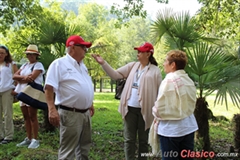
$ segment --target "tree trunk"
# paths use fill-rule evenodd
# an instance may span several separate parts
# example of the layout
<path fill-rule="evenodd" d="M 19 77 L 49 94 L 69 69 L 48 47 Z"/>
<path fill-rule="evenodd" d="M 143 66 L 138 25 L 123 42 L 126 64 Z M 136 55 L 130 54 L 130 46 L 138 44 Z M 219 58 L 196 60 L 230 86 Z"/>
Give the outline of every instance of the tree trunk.
<path fill-rule="evenodd" d="M 234 133 L 235 131 L 234 136 L 234 143 L 235 147 L 238 151 L 239 153 L 240 147 L 240 114 L 234 114 L 233 120 L 234 124 Z"/>
<path fill-rule="evenodd" d="M 196 118 L 199 130 L 196 132 L 196 136 L 198 139 L 202 139 L 203 143 L 203 148 L 201 148 L 205 151 L 210 151 L 210 145 L 209 130 L 208 113 L 209 115 L 208 108 L 208 104 L 205 99 L 205 97 L 201 97 L 197 99 L 196 106 L 194 113 L 194 114 Z"/>

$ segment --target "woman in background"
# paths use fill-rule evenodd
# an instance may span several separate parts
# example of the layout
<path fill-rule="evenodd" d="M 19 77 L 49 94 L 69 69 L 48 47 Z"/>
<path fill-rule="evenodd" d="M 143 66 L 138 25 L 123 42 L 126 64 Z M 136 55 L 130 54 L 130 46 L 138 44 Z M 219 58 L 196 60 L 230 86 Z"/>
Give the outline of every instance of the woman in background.
<path fill-rule="evenodd" d="M 18 69 L 16 65 L 13 61 L 10 53 L 8 48 L 4 45 L 0 45 L 0 143 L 2 144 L 6 144 L 12 141 L 13 139 L 14 130 L 13 119 L 13 90 L 15 87 L 13 79 L 13 75 Z M 4 124 L 3 121 L 3 116 L 4 118 Z"/>
<path fill-rule="evenodd" d="M 38 47 L 35 45 L 30 44 L 25 51 L 28 61 L 30 61 L 22 65 L 20 69 L 15 73 L 13 79 L 17 81 L 18 81 L 18 85 L 16 87 L 15 92 L 19 93 L 26 87 L 29 82 L 33 82 L 34 81 L 35 83 L 42 84 L 43 82 L 43 75 L 45 72 L 44 68 L 41 62 L 38 62 L 38 56 L 39 58 L 40 54 L 38 51 Z M 22 111 L 24 119 L 27 136 L 21 143 L 17 144 L 18 147 L 24 146 L 28 146 L 28 148 L 38 148 L 40 144 L 38 138 L 38 131 L 39 127 L 37 115 L 37 109 L 22 102 L 20 102 L 21 111 Z"/>

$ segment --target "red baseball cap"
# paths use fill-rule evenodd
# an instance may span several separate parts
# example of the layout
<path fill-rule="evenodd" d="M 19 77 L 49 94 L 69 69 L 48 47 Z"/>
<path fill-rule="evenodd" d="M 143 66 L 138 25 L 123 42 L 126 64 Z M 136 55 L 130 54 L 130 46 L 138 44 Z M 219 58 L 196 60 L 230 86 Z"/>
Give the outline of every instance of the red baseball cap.
<path fill-rule="evenodd" d="M 154 51 L 153 45 L 147 42 L 144 43 L 144 44 L 139 47 L 135 47 L 134 50 L 137 50 L 141 52 L 151 52 L 153 55 Z"/>
<path fill-rule="evenodd" d="M 88 48 L 90 48 L 92 44 L 91 42 L 85 42 L 83 38 L 81 36 L 75 35 L 73 35 L 69 37 L 66 42 L 66 47 L 73 46 L 74 45 L 78 45 L 78 44 L 86 46 Z"/>

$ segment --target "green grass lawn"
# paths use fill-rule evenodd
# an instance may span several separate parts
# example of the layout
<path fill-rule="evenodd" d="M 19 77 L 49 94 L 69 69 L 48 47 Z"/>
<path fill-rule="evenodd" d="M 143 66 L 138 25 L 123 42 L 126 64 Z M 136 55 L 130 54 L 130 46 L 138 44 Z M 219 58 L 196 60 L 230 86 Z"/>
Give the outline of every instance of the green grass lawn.
<path fill-rule="evenodd" d="M 215 96 L 214 94 L 209 96 L 206 99 L 209 105 L 209 107 L 212 111 L 215 117 L 216 116 L 225 116 L 227 119 L 232 120 L 234 114 L 240 114 L 240 110 L 236 105 L 235 107 L 229 97 L 228 100 L 228 107 L 227 107 L 224 102 L 224 104 L 218 104 L 214 105 Z"/>
<path fill-rule="evenodd" d="M 123 159 L 124 155 L 123 150 L 123 137 L 122 132 L 123 124 L 121 116 L 118 112 L 117 110 L 118 110 L 119 101 L 114 99 L 114 94 L 112 93 L 95 93 L 95 98 L 94 102 L 95 110 L 95 114 L 92 119 L 93 137 L 93 144 L 90 155 L 91 159 L 110 159 L 114 160 L 118 159 L 119 160 Z"/>
<path fill-rule="evenodd" d="M 93 142 L 90 153 L 90 160 L 124 160 L 123 141 L 123 122 L 121 116 L 118 111 L 119 101 L 114 99 L 114 93 L 95 93 L 95 98 L 94 102 L 95 110 L 95 114 L 92 119 L 92 136 Z M 26 135 L 23 123 L 23 118 L 18 103 L 14 105 L 14 117 L 15 129 L 14 140 L 12 143 L 5 145 L 0 145 L 0 159 L 3 160 L 57 160 L 57 155 L 59 143 L 59 134 L 58 129 L 52 133 L 47 133 L 43 132 L 42 123 L 43 120 L 42 115 L 40 110 L 39 113 L 40 130 L 39 132 L 40 146 L 38 149 L 34 149 L 20 148 L 16 147 L 16 144 L 22 141 L 26 136 Z M 210 125 L 210 136 L 212 145 L 214 149 L 219 152 L 226 152 L 226 151 L 230 145 L 233 145 L 233 127 L 231 121 L 216 121 L 218 122 L 209 121 Z M 218 105 L 213 108 L 213 104 L 214 97 L 209 96 L 208 100 L 210 108 L 213 112 L 214 115 L 224 115 L 230 120 L 234 114 L 239 113 L 239 109 L 235 107 L 230 104 L 228 111 L 224 105 Z"/>

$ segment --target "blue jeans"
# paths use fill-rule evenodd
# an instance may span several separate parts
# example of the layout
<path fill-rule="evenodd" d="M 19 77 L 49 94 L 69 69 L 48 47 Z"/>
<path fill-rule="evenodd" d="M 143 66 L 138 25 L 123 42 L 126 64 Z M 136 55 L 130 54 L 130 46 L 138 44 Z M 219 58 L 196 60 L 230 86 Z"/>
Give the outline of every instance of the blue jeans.
<path fill-rule="evenodd" d="M 194 147 L 194 132 L 187 135 L 180 137 L 167 137 L 159 135 L 161 152 L 162 152 L 162 160 L 192 160 L 195 158 L 185 157 L 183 157 L 182 158 L 181 153 L 184 149 L 185 152 L 183 152 L 184 154 L 184 156 L 186 155 L 186 151 L 192 151 L 193 151 Z"/>

